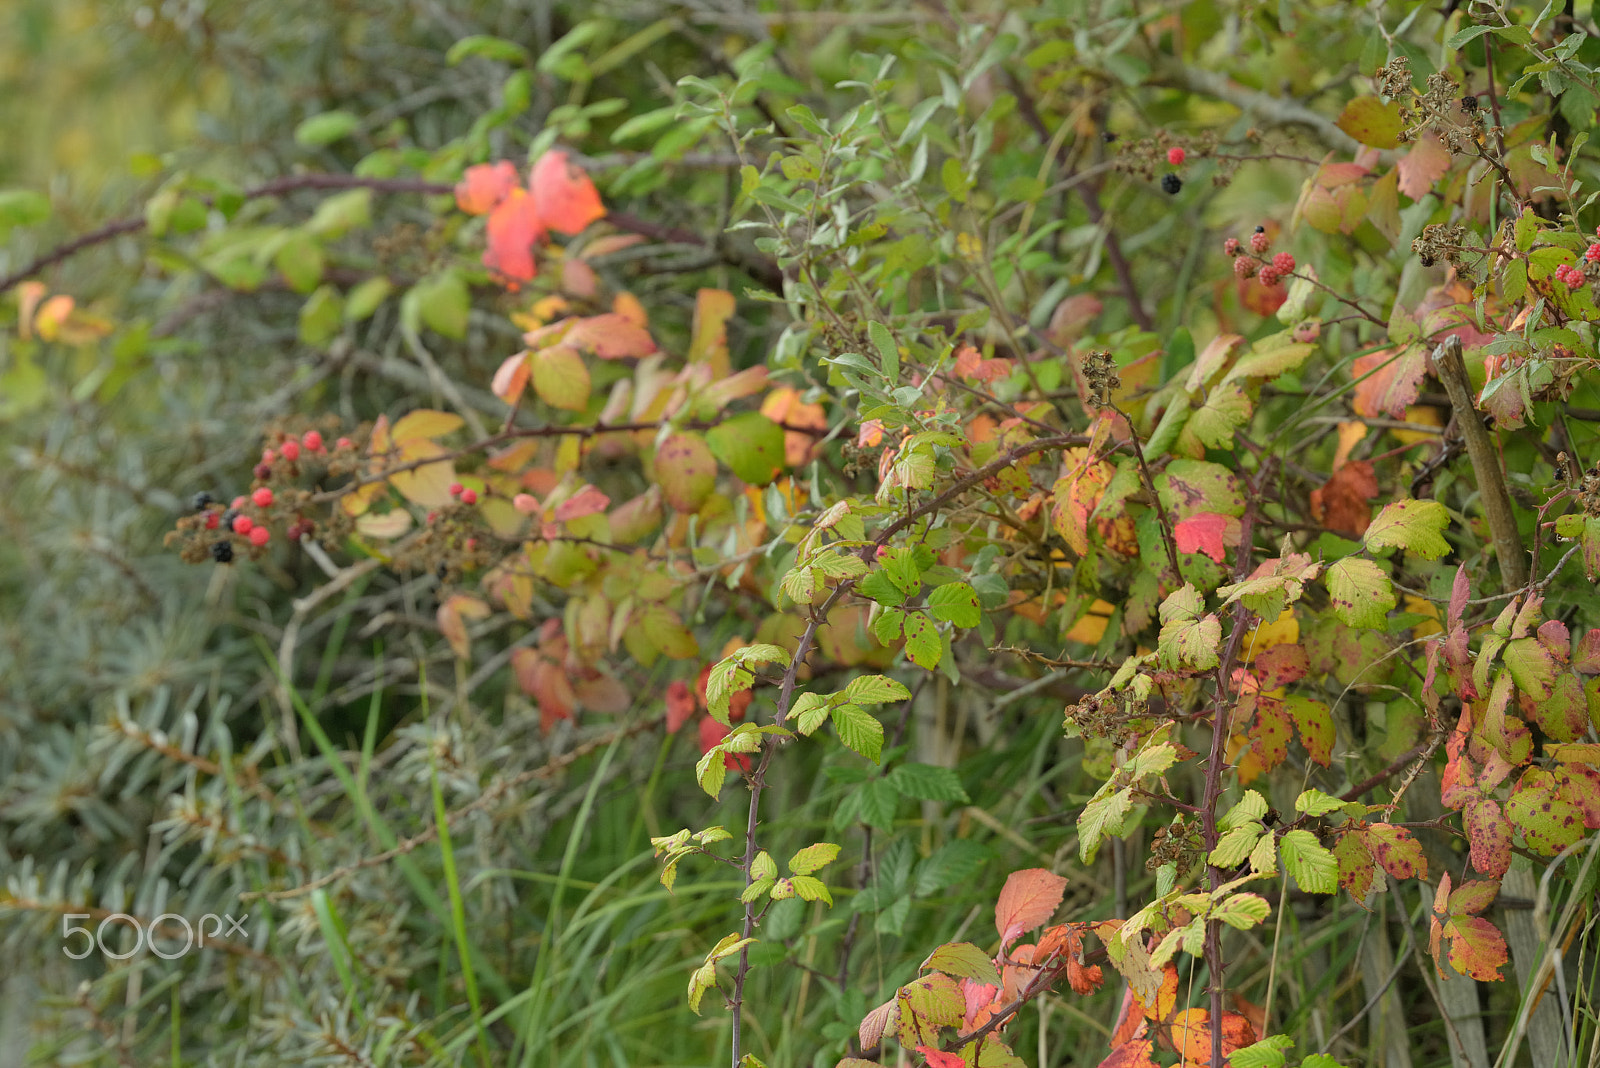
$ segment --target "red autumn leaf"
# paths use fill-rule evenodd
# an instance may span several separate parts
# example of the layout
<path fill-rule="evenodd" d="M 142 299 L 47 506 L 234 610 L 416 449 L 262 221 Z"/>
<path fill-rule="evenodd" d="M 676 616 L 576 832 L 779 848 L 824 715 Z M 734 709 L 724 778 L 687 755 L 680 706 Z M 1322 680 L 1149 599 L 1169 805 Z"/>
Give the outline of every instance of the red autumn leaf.
<path fill-rule="evenodd" d="M 713 719 L 709 715 L 701 718 L 698 729 L 700 748 L 702 755 L 708 752 L 726 737 L 730 732 L 730 728 Z M 724 766 L 730 770 L 749 771 L 752 765 L 749 754 L 738 754 L 724 753 Z"/>
<path fill-rule="evenodd" d="M 574 684 L 574 691 L 579 703 L 584 709 L 609 714 L 621 714 L 631 707 L 633 698 L 629 689 L 616 678 L 591 669 L 585 669 L 582 678 Z"/>
<path fill-rule="evenodd" d="M 510 161 L 500 161 L 493 164 L 483 164 L 467 168 L 460 183 L 455 187 L 456 204 L 464 212 L 475 215 L 484 214 L 492 210 L 518 185 L 516 169 Z"/>
<path fill-rule="evenodd" d="M 1178 522 L 1173 529 L 1178 552 L 1188 554 L 1203 552 L 1219 564 L 1225 562 L 1226 546 L 1238 546 L 1241 535 L 1241 521 L 1236 517 L 1210 512 L 1200 512 Z"/>
<path fill-rule="evenodd" d="M 508 281 L 509 288 L 515 289 L 518 283 L 531 280 L 537 273 L 532 250 L 546 235 L 537 215 L 532 197 L 519 187 L 510 190 L 506 196 L 490 213 L 487 226 L 487 247 L 481 262 Z"/>
<path fill-rule="evenodd" d="M 1281 644 L 1270 648 L 1258 655 L 1252 667 L 1263 690 L 1275 690 L 1299 680 L 1309 672 L 1309 659 L 1304 647 L 1297 644 Z"/>
<path fill-rule="evenodd" d="M 693 714 L 695 710 L 695 703 L 693 695 L 684 681 L 680 679 L 669 683 L 666 693 L 666 724 L 668 733 L 676 733 Z"/>
<path fill-rule="evenodd" d="M 554 508 L 554 518 L 558 521 L 566 521 L 603 512 L 610 504 L 609 497 L 592 485 L 586 485 L 570 497 Z"/>
<path fill-rule="evenodd" d="M 566 673 L 559 665 L 533 649 L 522 648 L 514 651 L 511 660 L 512 670 L 520 688 L 538 704 L 541 715 L 541 730 L 547 733 L 558 719 L 572 719 L 576 709 L 577 699 Z"/>
<path fill-rule="evenodd" d="M 1356 380 L 1352 404 L 1357 414 L 1369 417 L 1387 416 L 1391 418 L 1402 418 L 1407 408 L 1415 402 L 1423 378 L 1427 372 L 1427 351 L 1422 345 L 1413 343 L 1399 350 L 1388 349 L 1362 356 L 1354 361 L 1351 368 L 1352 379 Z"/>
<path fill-rule="evenodd" d="M 1066 879 L 1041 868 L 1014 871 L 1009 877 L 997 900 L 995 920 L 1004 945 L 1008 945 L 1026 931 L 1045 924 L 1060 904 L 1067 884 Z"/>
<path fill-rule="evenodd" d="M 1428 869 L 1426 858 L 1421 846 L 1408 828 L 1379 822 L 1368 825 L 1368 844 L 1377 863 L 1396 879 L 1426 878 Z"/>
<path fill-rule="evenodd" d="M 930 1068 L 966 1068 L 966 1063 L 962 1057 L 956 1053 L 942 1051 L 927 1045 L 918 1045 L 917 1052 L 923 1056 Z"/>
<path fill-rule="evenodd" d="M 1371 462 L 1362 460 L 1347 463 L 1334 472 L 1326 484 L 1310 494 L 1311 511 L 1314 518 L 1330 530 L 1353 537 L 1361 537 L 1371 520 L 1370 501 L 1378 494 L 1378 485 Z"/>
<path fill-rule="evenodd" d="M 1470 847 L 1470 857 L 1473 868 L 1480 873 L 1494 877 L 1503 876 L 1510 867 L 1512 845 L 1511 828 L 1496 800 L 1482 799 L 1469 805 L 1465 810 L 1464 825 Z"/>
<path fill-rule="evenodd" d="M 602 359 L 615 359 L 650 355 L 656 351 L 656 346 L 647 329 L 620 313 L 612 312 L 573 321 L 562 339 L 563 343 L 585 350 Z"/>
<path fill-rule="evenodd" d="M 591 223 L 607 214 L 595 187 L 584 170 L 570 161 L 565 152 L 550 151 L 542 155 L 531 171 L 529 185 L 538 206 L 538 219 L 542 225 L 563 234 L 576 235 Z"/>

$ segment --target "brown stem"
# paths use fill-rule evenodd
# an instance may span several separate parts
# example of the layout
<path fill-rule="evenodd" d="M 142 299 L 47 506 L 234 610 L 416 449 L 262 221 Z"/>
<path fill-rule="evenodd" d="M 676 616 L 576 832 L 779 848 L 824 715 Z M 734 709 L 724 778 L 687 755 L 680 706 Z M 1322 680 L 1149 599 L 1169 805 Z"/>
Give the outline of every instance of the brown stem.
<path fill-rule="evenodd" d="M 1450 398 L 1457 424 L 1461 429 L 1478 485 L 1481 502 L 1489 524 L 1500 568 L 1503 590 L 1510 591 L 1519 589 L 1527 583 L 1528 566 L 1500 462 L 1489 433 L 1473 401 L 1458 336 L 1452 335 L 1434 349 L 1433 362 Z"/>

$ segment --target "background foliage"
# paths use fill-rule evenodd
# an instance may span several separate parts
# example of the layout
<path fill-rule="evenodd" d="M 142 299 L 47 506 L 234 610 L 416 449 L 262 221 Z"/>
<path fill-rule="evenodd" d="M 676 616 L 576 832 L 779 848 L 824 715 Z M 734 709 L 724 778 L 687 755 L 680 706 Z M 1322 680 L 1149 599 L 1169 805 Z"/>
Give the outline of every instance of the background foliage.
<path fill-rule="evenodd" d="M 1588 9 L 1106 2 L 958 8 L 493 4 L 12 4 L 0 50 L 8 137 L 0 152 L 0 441 L 7 452 L 0 546 L 0 934 L 10 961 L 0 1039 L 6 1063 L 703 1064 L 748 1054 L 765 1063 L 1167 1063 L 1212 1057 L 1206 1014 L 1227 1008 L 1227 1043 L 1284 1035 L 1302 1064 L 1586 1064 L 1596 1047 L 1593 858 L 1600 491 L 1596 487 L 1591 123 L 1600 100 Z M 249 938 L 174 959 L 63 956 L 61 915 L 248 913 Z M 563 150 L 599 187 L 605 219 L 500 214 L 506 190 L 451 195 L 469 167 L 509 159 L 540 206 L 584 187 L 527 170 Z M 226 504 L 266 484 L 273 503 L 245 505 L 272 537 L 216 565 L 196 492 Z M 1148 1010 L 1144 1034 L 1122 1027 L 1126 982 Z M 1473 454 L 1474 400 L 1491 418 L 1491 454 Z M 1087 924 L 1139 915 L 1150 941 Z M 1008 1045 L 961 1050 L 987 1018 Z M 782 725 L 814 737 L 781 744 L 747 727 Z M 1461 382 L 1443 365 L 1451 335 L 1466 349 Z M 374 486 L 349 507 L 336 490 L 353 477 Z M 863 1019 L 898 1012 L 881 1044 Z M 1284 1063 L 1266 1046 L 1232 1063 Z"/>

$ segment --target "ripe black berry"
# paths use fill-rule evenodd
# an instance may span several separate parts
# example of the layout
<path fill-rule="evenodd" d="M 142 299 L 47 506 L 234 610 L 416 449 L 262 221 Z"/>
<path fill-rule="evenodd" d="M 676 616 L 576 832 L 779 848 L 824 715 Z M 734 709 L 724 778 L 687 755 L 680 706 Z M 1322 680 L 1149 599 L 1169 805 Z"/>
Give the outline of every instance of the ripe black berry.
<path fill-rule="evenodd" d="M 202 491 L 195 494 L 191 500 L 191 509 L 196 512 L 204 510 L 214 499 L 210 492 Z"/>
<path fill-rule="evenodd" d="M 233 522 L 240 514 L 238 510 L 233 508 L 229 508 L 222 513 L 219 524 L 224 530 L 231 530 Z"/>
<path fill-rule="evenodd" d="M 1161 183 L 1161 187 L 1164 192 L 1170 195 L 1175 195 L 1182 189 L 1182 181 L 1177 174 L 1169 173 L 1162 176 Z"/>
<path fill-rule="evenodd" d="M 213 559 L 218 563 L 226 564 L 232 562 L 234 555 L 233 546 L 229 540 L 221 540 L 212 544 L 210 551 Z"/>
<path fill-rule="evenodd" d="M 1255 228 L 1253 232 L 1259 234 L 1265 234 L 1265 229 L 1264 225 L 1258 224 Z"/>
<path fill-rule="evenodd" d="M 1104 130 L 1101 135 L 1104 142 L 1108 144 L 1117 141 L 1117 135 L 1113 132 L 1109 130 Z"/>

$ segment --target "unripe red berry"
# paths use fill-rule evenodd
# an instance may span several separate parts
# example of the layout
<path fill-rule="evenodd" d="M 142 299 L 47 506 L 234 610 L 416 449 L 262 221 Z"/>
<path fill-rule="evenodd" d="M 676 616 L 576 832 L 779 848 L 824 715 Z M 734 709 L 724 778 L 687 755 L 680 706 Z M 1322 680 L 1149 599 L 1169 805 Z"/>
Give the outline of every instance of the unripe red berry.
<path fill-rule="evenodd" d="M 1270 265 L 1263 265 L 1257 275 L 1258 281 L 1265 286 L 1273 286 L 1279 283 L 1280 277 L 1279 272 Z"/>
<path fill-rule="evenodd" d="M 207 513 L 204 523 L 206 530 L 214 530 L 218 528 L 220 520 L 220 513 L 213 511 Z"/>
<path fill-rule="evenodd" d="M 270 533 L 267 528 L 258 526 L 251 529 L 248 534 L 249 539 L 253 546 L 260 547 L 266 545 L 270 538 Z"/>
<path fill-rule="evenodd" d="M 1289 252 L 1279 252 L 1273 257 L 1272 264 L 1273 268 L 1281 274 L 1286 274 L 1292 272 L 1296 266 L 1294 257 Z"/>
<path fill-rule="evenodd" d="M 436 520 L 437 512 L 433 511 L 428 511 L 426 518 L 426 522 L 431 524 Z"/>
<path fill-rule="evenodd" d="M 271 464 L 275 462 L 276 458 L 276 454 L 274 450 L 270 448 L 265 448 L 262 453 L 261 462 L 265 464 Z"/>
<path fill-rule="evenodd" d="M 292 439 L 283 443 L 280 450 L 283 457 L 288 461 L 293 462 L 298 460 L 300 453 L 300 445 Z"/>
<path fill-rule="evenodd" d="M 323 448 L 323 439 L 321 433 L 315 430 L 310 430 L 303 435 L 302 440 L 304 447 L 312 452 L 320 452 Z"/>
<path fill-rule="evenodd" d="M 539 503 L 536 497 L 526 493 L 518 493 L 513 497 L 512 504 L 517 511 L 523 514 L 533 514 L 539 509 Z"/>
<path fill-rule="evenodd" d="M 230 506 L 232 509 L 237 510 L 244 508 L 248 502 L 247 498 L 241 495 L 234 498 Z"/>
<path fill-rule="evenodd" d="M 475 538 L 467 538 L 464 542 L 464 549 L 469 552 L 474 551 L 477 545 Z"/>
<path fill-rule="evenodd" d="M 253 469 L 253 475 L 255 479 L 264 481 L 270 478 L 272 473 L 272 465 L 264 462 L 256 465 Z"/>
<path fill-rule="evenodd" d="M 449 485 L 448 490 L 449 494 L 453 497 L 459 497 L 463 492 L 463 487 L 461 483 L 457 482 L 454 482 Z"/>
<path fill-rule="evenodd" d="M 1600 242 L 1589 245 L 1585 253 L 1585 259 L 1589 262 L 1595 262 L 1600 261 Z"/>
<path fill-rule="evenodd" d="M 234 533 L 247 536 L 254 526 L 254 521 L 248 516 L 236 516 L 232 524 L 232 529 Z"/>
<path fill-rule="evenodd" d="M 258 488 L 252 493 L 251 498 L 255 505 L 262 508 L 270 507 L 274 499 L 273 491 L 268 487 L 263 486 Z"/>
<path fill-rule="evenodd" d="M 352 449 L 354 446 L 350 439 L 346 437 L 339 437 L 336 442 L 336 448 L 342 450 Z"/>
<path fill-rule="evenodd" d="M 1255 274 L 1260 265 L 1254 258 L 1246 255 L 1241 255 L 1233 260 L 1234 273 L 1241 279 L 1247 278 Z"/>
<path fill-rule="evenodd" d="M 476 492 L 469 488 L 460 490 L 460 499 L 464 504 L 471 505 L 475 504 L 478 498 Z"/>
<path fill-rule="evenodd" d="M 1270 248 L 1271 242 L 1263 228 L 1258 227 L 1249 240 L 1250 247 L 1255 254 L 1262 255 Z"/>
<path fill-rule="evenodd" d="M 1175 166 L 1180 166 L 1185 162 L 1186 156 L 1185 148 L 1175 146 L 1169 149 L 1167 153 L 1167 160 L 1170 165 Z"/>
<path fill-rule="evenodd" d="M 1240 255 L 1242 248 L 1241 244 L 1238 239 L 1229 236 L 1224 243 L 1224 248 L 1225 254 L 1231 258 L 1235 258 Z"/>

